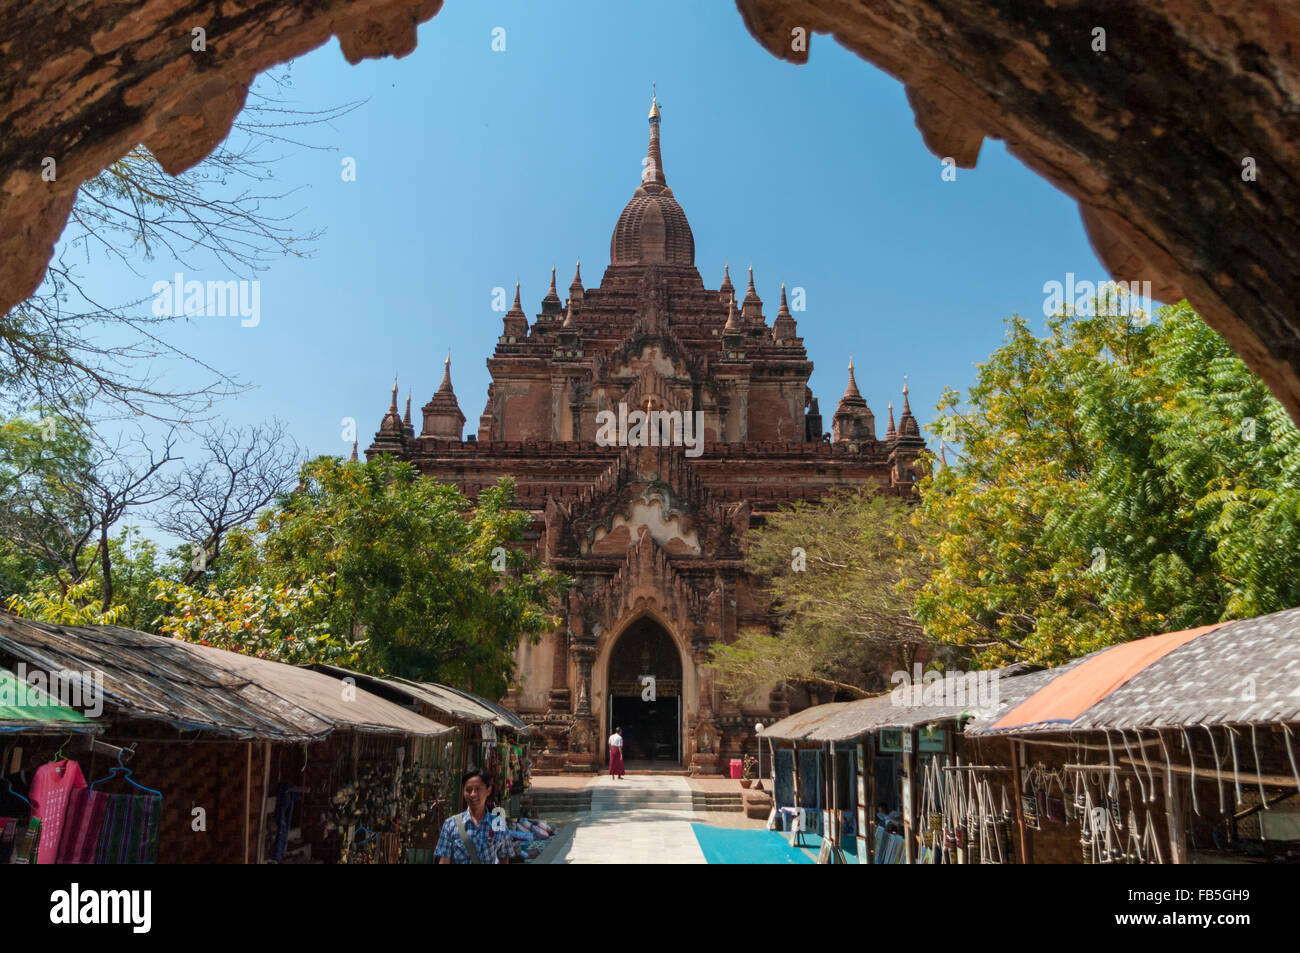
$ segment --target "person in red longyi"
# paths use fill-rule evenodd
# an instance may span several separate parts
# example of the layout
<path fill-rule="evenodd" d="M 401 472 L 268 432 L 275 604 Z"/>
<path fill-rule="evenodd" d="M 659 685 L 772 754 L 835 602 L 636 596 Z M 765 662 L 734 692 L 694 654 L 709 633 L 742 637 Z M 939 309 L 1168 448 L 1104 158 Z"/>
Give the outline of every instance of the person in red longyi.
<path fill-rule="evenodd" d="M 608 740 L 609 748 L 609 772 L 612 778 L 621 780 L 624 776 L 623 741 L 620 727 L 616 727 L 614 732 Z"/>

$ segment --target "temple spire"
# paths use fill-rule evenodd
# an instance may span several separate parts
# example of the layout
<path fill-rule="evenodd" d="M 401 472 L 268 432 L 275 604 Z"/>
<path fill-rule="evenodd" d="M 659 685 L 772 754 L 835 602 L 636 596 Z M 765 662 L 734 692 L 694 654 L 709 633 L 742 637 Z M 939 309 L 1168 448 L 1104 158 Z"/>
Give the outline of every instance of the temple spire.
<path fill-rule="evenodd" d="M 742 314 L 749 322 L 762 322 L 762 303 L 755 289 L 752 264 L 750 264 L 747 291 L 741 307 Z"/>
<path fill-rule="evenodd" d="M 436 394 L 453 394 L 452 385 L 450 375 L 450 349 L 448 352 L 444 364 L 444 374 Z"/>
<path fill-rule="evenodd" d="M 648 118 L 650 129 L 649 144 L 642 177 L 642 186 L 653 184 L 666 187 L 666 178 L 663 171 L 663 165 L 660 144 L 660 124 L 661 116 L 657 101 L 657 94 L 653 94 L 652 103 Z"/>
<path fill-rule="evenodd" d="M 444 440 L 460 441 L 462 437 L 462 431 L 465 418 L 459 407 L 452 385 L 450 374 L 450 348 L 444 361 L 444 373 L 437 391 L 423 409 L 423 423 L 421 436 Z"/>
<path fill-rule="evenodd" d="M 548 320 L 558 318 L 562 310 L 562 303 L 557 293 L 556 276 L 556 269 L 553 265 L 548 290 L 541 303 L 542 314 L 546 316 Z"/>
<path fill-rule="evenodd" d="M 358 451 L 358 443 L 356 439 L 353 440 L 350 462 L 359 462 Z"/>
<path fill-rule="evenodd" d="M 902 413 L 899 419 L 898 430 L 900 438 L 907 438 L 921 442 L 920 427 L 910 408 L 909 393 L 908 385 L 904 376 Z"/>
<path fill-rule="evenodd" d="M 515 291 L 514 301 L 511 309 L 503 318 L 503 331 L 506 338 L 513 337 L 519 339 L 526 337 L 528 330 L 528 322 L 522 308 L 520 286 L 517 280 Z"/>
<path fill-rule="evenodd" d="M 889 414 L 888 421 L 888 425 L 886 439 L 896 436 L 896 432 L 894 416 L 894 408 L 891 400 L 888 405 Z"/>
<path fill-rule="evenodd" d="M 862 398 L 855 379 L 854 363 L 852 357 L 850 357 L 848 368 L 848 381 L 844 397 Z"/>
<path fill-rule="evenodd" d="M 727 321 L 724 327 L 724 331 L 737 331 L 741 330 L 741 326 L 738 320 L 733 301 L 728 303 L 728 316 Z"/>
<path fill-rule="evenodd" d="M 788 307 L 785 282 L 782 282 L 780 303 L 777 316 L 772 326 L 772 337 L 779 344 L 785 346 L 793 346 L 799 344 L 797 325 Z"/>
<path fill-rule="evenodd" d="M 876 440 L 874 416 L 857 386 L 853 359 L 850 357 L 848 368 L 848 380 L 845 392 L 838 404 L 832 419 L 832 438 L 835 443 L 847 442 L 851 444 L 858 444 Z"/>
<path fill-rule="evenodd" d="M 569 294 L 566 311 L 572 308 L 574 302 L 579 303 L 583 300 L 584 294 L 584 289 L 581 277 L 580 268 L 580 259 L 575 266 L 575 272 L 573 280 L 569 287 Z"/>
<path fill-rule="evenodd" d="M 396 375 L 392 386 L 390 405 L 386 413 L 381 420 L 380 434 L 400 434 L 404 432 L 404 425 L 398 409 L 398 381 Z"/>

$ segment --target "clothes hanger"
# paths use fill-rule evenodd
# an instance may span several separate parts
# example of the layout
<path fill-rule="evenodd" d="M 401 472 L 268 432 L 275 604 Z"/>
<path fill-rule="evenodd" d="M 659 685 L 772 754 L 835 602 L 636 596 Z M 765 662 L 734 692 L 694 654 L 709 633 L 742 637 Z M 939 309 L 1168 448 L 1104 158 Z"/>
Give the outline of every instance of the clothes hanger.
<path fill-rule="evenodd" d="M 30 806 L 31 804 L 30 800 L 13 788 L 12 783 L 6 776 L 4 780 L 9 793 Z"/>
<path fill-rule="evenodd" d="M 6 767 L 8 764 L 15 745 L 10 745 L 5 749 L 3 758 L 0 762 L 0 779 L 3 779 L 7 790 L 12 795 L 30 806 L 30 800 L 13 788 L 12 782 L 6 774 Z"/>
<path fill-rule="evenodd" d="M 57 763 L 63 760 L 63 749 L 73 740 L 73 735 L 71 732 L 62 744 L 61 743 L 55 754 L 51 763 Z M 55 771 L 61 771 L 57 767 Z M 66 770 L 66 764 L 64 768 Z"/>
<path fill-rule="evenodd" d="M 124 749 L 118 751 L 118 763 L 110 769 L 109 774 L 91 783 L 88 789 L 93 790 L 99 783 L 110 780 L 117 776 L 118 772 L 123 772 L 122 777 L 126 782 L 139 789 L 159 797 L 163 796 L 161 792 L 147 787 L 134 780 L 132 776 L 132 770 L 124 765 L 122 761 Z"/>

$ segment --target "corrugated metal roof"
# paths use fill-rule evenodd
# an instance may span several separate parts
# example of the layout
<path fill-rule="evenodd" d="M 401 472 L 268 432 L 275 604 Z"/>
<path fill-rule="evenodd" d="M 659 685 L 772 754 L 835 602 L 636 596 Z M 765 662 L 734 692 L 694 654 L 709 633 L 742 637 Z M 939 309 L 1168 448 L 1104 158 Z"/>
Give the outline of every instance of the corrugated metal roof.
<path fill-rule="evenodd" d="M 495 714 L 485 707 L 474 702 L 446 686 L 434 683 L 422 683 L 394 677 L 384 677 L 382 681 L 398 686 L 432 707 L 437 711 L 445 713 L 448 717 L 474 724 L 491 724 L 495 722 Z"/>
<path fill-rule="evenodd" d="M 528 733 L 531 729 L 517 714 L 494 702 L 466 690 L 449 686 L 438 686 L 454 692 L 479 705 L 488 711 L 493 717 L 493 722 L 496 727 L 522 733 Z"/>
<path fill-rule="evenodd" d="M 183 643 L 186 649 L 212 659 L 213 663 L 247 676 L 265 688 L 337 727 L 346 727 L 365 731 L 421 735 L 435 735 L 449 730 L 448 726 L 420 715 L 360 688 L 345 691 L 338 680 L 304 667 L 290 665 L 191 643 Z"/>
<path fill-rule="evenodd" d="M 781 740 L 804 740 L 809 738 L 811 733 L 824 725 L 844 708 L 862 702 L 841 702 L 820 705 L 792 714 L 766 727 L 763 732 L 763 737 Z"/>
<path fill-rule="evenodd" d="M 1011 729 L 997 734 L 1178 727 L 1206 724 L 1250 724 L 1300 722 L 1300 607 L 1228 624 L 1183 645 L 1141 671 L 1067 724 L 1053 723 Z M 1049 691 L 1052 680 L 1095 654 L 1024 680 L 1038 679 L 1033 688 Z M 972 734 L 989 734 L 999 715 L 973 722 L 966 731 Z M 1003 714 L 1028 695 L 1015 699 L 1003 698 Z"/>
<path fill-rule="evenodd" d="M 965 727 L 965 734 L 986 734 L 992 724 L 996 723 L 1002 716 L 1048 684 L 1055 678 L 1097 653 L 1093 653 L 1073 660 L 1055 668 L 1038 671 L 1000 682 L 998 703 L 990 708 L 978 711 Z"/>
<path fill-rule="evenodd" d="M 113 626 L 56 626 L 0 613 L 0 652 L 49 671 L 101 673 L 106 715 L 157 721 L 182 730 L 202 731 L 235 738 L 280 741 L 318 740 L 340 727 L 391 733 L 438 734 L 447 727 L 357 689 L 357 700 L 343 703 L 337 680 L 289 665 Z"/>
<path fill-rule="evenodd" d="M 968 706 L 912 706 L 895 704 L 892 695 L 886 694 L 851 702 L 833 703 L 812 708 L 782 720 L 765 729 L 762 735 L 782 740 L 794 740 L 816 742 L 834 742 L 849 741 L 880 730 L 911 727 L 956 718 L 972 709 Z"/>
<path fill-rule="evenodd" d="M 789 716 L 764 729 L 763 736 L 781 740 L 823 742 L 849 741 L 880 730 L 909 728 L 982 712 L 975 697 L 966 704 L 941 704 L 921 705 L 899 704 L 892 692 L 859 700 L 821 705 Z M 1010 686 L 1030 677 L 1027 666 L 1014 665 L 988 672 L 989 676 L 996 676 L 996 685 L 1001 696 Z M 902 695 L 899 700 L 906 701 L 908 696 Z"/>
<path fill-rule="evenodd" d="M 336 678 L 353 677 L 359 684 L 370 686 L 371 691 L 382 692 L 386 687 L 432 708 L 448 719 L 475 725 L 492 724 L 496 727 L 526 733 L 529 727 L 516 715 L 503 707 L 465 690 L 437 683 L 418 682 L 394 676 L 380 676 L 354 672 L 341 667 L 317 663 L 308 667 Z"/>

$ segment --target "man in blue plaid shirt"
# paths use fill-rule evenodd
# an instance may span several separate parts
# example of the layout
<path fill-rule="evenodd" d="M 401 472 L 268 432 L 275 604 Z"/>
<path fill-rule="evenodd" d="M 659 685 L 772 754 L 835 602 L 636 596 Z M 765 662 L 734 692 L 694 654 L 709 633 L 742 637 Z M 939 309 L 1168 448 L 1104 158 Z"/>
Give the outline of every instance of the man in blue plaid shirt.
<path fill-rule="evenodd" d="M 484 772 L 478 768 L 472 768 L 463 775 L 462 786 L 467 808 L 464 812 L 447 819 L 442 828 L 435 852 L 439 864 L 499 864 L 498 853 L 507 833 L 493 830 L 493 816 L 487 813 L 486 807 L 492 785 Z"/>

